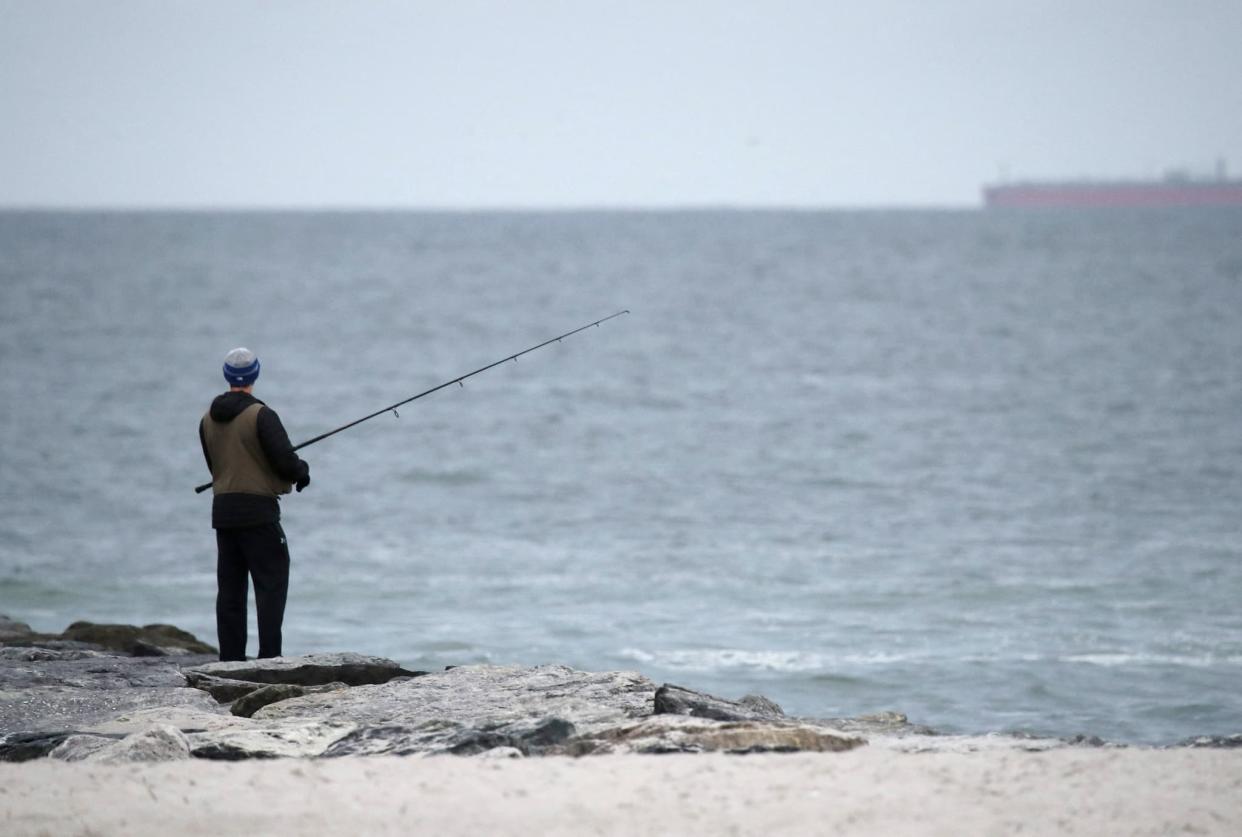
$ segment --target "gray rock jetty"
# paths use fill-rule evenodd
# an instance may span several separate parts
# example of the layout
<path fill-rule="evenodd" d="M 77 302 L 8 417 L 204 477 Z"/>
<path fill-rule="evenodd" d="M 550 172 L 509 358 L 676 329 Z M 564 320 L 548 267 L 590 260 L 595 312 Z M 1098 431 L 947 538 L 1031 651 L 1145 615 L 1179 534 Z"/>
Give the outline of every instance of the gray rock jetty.
<path fill-rule="evenodd" d="M 19 761 L 37 758 L 115 762 L 195 758 L 232 760 L 257 758 L 456 754 L 507 757 L 609 753 L 840 751 L 863 745 L 865 738 L 821 722 L 787 718 L 777 705 L 759 696 L 730 701 L 671 685 L 660 686 L 637 672 L 586 672 L 559 665 L 525 666 L 469 665 L 432 673 L 407 670 L 390 660 L 348 652 L 227 663 L 213 661 L 211 648 L 172 626 L 101 626 L 77 622 L 61 635 L 36 634 L 25 625 L 0 616 L 0 760 Z"/>
<path fill-rule="evenodd" d="M 898 713 L 849 719 L 823 720 L 787 717 L 776 703 L 756 695 L 731 701 L 672 684 L 657 684 L 636 671 L 586 672 L 559 665 L 522 666 L 466 665 L 432 673 L 408 670 L 391 660 L 349 652 L 226 663 L 214 661 L 210 647 L 172 626 L 98 626 L 77 622 L 61 636 L 38 635 L 23 624 L 0 617 L 0 762 L 41 758 L 112 763 L 196 758 L 217 760 L 447 754 L 498 757 L 648 753 L 845 751 L 878 740 L 930 738 L 932 731 L 911 725 Z"/>

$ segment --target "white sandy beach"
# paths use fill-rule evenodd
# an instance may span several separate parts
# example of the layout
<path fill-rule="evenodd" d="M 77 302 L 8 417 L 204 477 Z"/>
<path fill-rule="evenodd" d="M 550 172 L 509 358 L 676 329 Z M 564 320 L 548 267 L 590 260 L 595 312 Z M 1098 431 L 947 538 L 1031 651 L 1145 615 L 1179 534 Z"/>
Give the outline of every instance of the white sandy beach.
<path fill-rule="evenodd" d="M 904 753 L 868 747 L 838 754 L 553 757 L 511 760 L 449 757 L 255 761 L 232 763 L 195 761 L 110 766 L 47 761 L 0 765 L 0 833 L 8 835 L 354 835 L 415 833 L 444 835 L 735 834 L 1221 834 L 1242 834 L 1242 750 L 1063 749 L 1044 752 Z"/>

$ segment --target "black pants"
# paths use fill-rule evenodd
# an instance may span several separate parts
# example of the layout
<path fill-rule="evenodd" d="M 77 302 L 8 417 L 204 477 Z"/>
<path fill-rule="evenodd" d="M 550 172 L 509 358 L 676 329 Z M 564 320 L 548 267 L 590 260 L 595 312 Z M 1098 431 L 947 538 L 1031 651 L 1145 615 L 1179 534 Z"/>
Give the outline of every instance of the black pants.
<path fill-rule="evenodd" d="M 251 527 L 216 530 L 218 551 L 216 616 L 220 657 L 221 661 L 244 660 L 247 641 L 247 616 L 248 576 L 254 580 L 259 636 L 259 658 L 280 657 L 282 642 L 281 630 L 287 594 L 290 560 L 284 532 L 278 522 Z"/>

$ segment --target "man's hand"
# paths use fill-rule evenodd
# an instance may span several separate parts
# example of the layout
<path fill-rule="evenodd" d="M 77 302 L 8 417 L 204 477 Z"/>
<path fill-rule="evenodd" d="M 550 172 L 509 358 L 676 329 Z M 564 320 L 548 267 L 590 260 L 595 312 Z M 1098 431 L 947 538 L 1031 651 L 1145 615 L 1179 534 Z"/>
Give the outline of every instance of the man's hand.
<path fill-rule="evenodd" d="M 296 490 L 299 493 L 310 484 L 309 467 L 304 472 L 302 477 L 297 480 L 295 484 Z"/>

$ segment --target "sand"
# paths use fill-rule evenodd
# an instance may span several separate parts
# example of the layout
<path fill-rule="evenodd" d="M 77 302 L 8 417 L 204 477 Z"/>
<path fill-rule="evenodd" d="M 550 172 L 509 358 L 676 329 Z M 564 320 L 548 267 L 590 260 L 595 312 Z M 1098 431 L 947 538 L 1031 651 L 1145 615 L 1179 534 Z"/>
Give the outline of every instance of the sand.
<path fill-rule="evenodd" d="M 875 747 L 837 754 L 689 755 L 514 759 L 385 757 L 224 763 L 193 761 L 108 766 L 47 760 L 0 766 L 0 835 L 257 835 L 484 834 L 488 835 L 877 834 L 1242 834 L 1242 750 L 1061 749 L 1043 752 L 899 753 Z"/>

